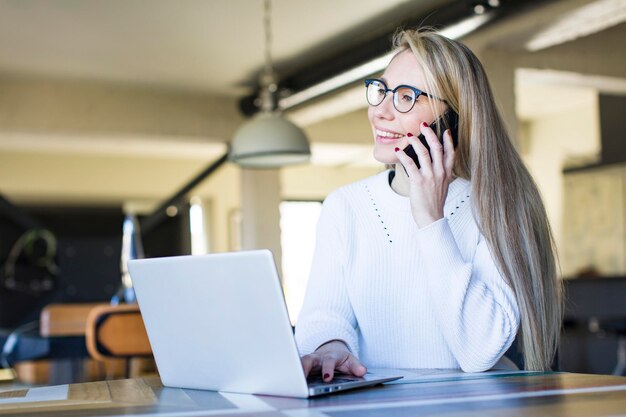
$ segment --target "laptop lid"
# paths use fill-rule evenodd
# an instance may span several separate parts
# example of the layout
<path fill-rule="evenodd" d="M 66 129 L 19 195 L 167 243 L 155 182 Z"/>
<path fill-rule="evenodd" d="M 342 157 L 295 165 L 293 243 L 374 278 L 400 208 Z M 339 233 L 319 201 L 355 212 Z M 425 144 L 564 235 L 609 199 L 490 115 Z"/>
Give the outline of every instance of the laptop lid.
<path fill-rule="evenodd" d="M 307 397 L 308 391 L 288 317 L 282 292 L 271 252 L 266 250 L 135 260 L 129 262 L 128 266 L 160 376 L 164 386 L 300 397 Z"/>
<path fill-rule="evenodd" d="M 161 379 L 165 386 L 230 392 L 287 396 L 303 398 L 382 382 L 396 378 L 374 378 L 370 375 L 350 381 L 345 379 L 329 387 L 318 383 L 308 388 L 294 338 L 273 257 L 269 249 L 205 255 L 147 259 L 129 261 L 128 267 Z"/>

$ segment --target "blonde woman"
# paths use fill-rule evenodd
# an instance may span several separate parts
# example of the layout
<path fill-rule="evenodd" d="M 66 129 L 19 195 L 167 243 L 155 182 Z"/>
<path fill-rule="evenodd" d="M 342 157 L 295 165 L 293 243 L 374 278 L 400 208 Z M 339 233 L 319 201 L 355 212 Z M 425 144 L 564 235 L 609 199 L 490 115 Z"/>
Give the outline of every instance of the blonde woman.
<path fill-rule="evenodd" d="M 513 145 L 498 112 L 482 64 L 466 46 L 429 30 L 401 31 L 395 37 L 394 48 L 398 51 L 380 78 L 367 80 L 368 115 L 374 138 L 374 156 L 380 162 L 396 168 L 336 190 L 326 198 L 318 226 L 316 249 L 307 293 L 295 332 L 306 374 L 320 372 L 326 382 L 338 371 L 361 376 L 367 367 L 410 368 L 454 368 L 469 372 L 485 371 L 497 365 L 516 339 L 526 370 L 549 370 L 557 348 L 562 312 L 562 298 L 551 233 L 539 192 Z M 442 143 L 430 125 L 447 111 L 458 114 L 458 137 L 453 139 L 450 130 L 444 131 Z M 418 166 L 403 150 L 409 144 L 416 150 Z M 431 152 L 417 139 L 422 133 Z"/>

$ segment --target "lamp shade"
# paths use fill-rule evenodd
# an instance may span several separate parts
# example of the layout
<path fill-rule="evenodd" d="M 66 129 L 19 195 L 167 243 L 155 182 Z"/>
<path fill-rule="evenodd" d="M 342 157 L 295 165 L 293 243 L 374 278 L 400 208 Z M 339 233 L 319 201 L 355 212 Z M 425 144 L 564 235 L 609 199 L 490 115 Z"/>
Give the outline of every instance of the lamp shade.
<path fill-rule="evenodd" d="M 273 168 L 307 162 L 310 157 L 310 149 L 308 141 L 303 131 L 294 124 L 282 117 L 279 113 L 261 112 L 243 125 L 236 132 L 231 143 L 230 160 L 246 168 Z"/>

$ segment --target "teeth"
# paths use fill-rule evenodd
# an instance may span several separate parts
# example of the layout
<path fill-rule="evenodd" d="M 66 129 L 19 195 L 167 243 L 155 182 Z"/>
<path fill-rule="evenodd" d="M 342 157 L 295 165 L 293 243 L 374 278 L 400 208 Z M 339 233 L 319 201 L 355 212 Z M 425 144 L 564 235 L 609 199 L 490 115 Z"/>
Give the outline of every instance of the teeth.
<path fill-rule="evenodd" d="M 404 136 L 402 135 L 396 134 L 389 132 L 378 130 L 376 130 L 377 135 L 378 135 L 382 137 L 395 138 L 400 138 Z"/>

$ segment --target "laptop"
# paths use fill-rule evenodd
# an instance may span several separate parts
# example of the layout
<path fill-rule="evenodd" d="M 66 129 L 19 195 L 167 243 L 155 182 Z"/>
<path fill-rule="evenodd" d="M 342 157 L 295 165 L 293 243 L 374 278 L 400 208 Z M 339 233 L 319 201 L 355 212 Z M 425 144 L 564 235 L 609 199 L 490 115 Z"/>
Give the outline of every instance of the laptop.
<path fill-rule="evenodd" d="M 400 376 L 366 374 L 363 378 L 337 375 L 334 381 L 326 383 L 321 380 L 308 384 L 303 371 L 273 257 L 269 249 L 228 253 L 133 260 L 129 261 L 128 267 L 163 386 L 251 394 L 260 394 L 304 398 L 382 383 L 400 378 Z"/>

